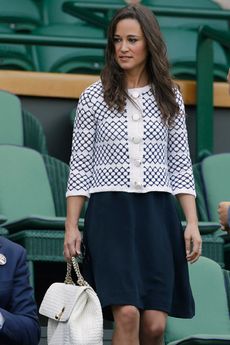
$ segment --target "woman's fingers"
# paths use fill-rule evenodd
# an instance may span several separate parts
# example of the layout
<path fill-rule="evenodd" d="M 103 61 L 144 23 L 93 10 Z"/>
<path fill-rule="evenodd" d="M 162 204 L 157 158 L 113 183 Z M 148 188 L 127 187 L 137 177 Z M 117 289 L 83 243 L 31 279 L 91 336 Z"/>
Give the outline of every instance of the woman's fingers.
<path fill-rule="evenodd" d="M 202 252 L 202 242 L 200 234 L 198 228 L 193 226 L 187 226 L 185 230 L 185 236 L 186 258 L 188 262 L 193 263 L 197 261 L 200 256 Z"/>
<path fill-rule="evenodd" d="M 187 260 L 191 263 L 193 263 L 197 261 L 200 256 L 202 252 L 202 245 L 200 241 L 198 241 L 192 242 L 191 240 L 191 245 L 192 249 L 190 253 L 187 256 Z"/>
<path fill-rule="evenodd" d="M 79 230 L 73 229 L 75 230 L 69 231 L 67 230 L 65 234 L 64 249 L 64 255 L 67 261 L 71 260 L 71 257 L 73 257 L 77 255 L 80 255 L 81 251 L 80 252 L 81 242 L 81 236 Z"/>

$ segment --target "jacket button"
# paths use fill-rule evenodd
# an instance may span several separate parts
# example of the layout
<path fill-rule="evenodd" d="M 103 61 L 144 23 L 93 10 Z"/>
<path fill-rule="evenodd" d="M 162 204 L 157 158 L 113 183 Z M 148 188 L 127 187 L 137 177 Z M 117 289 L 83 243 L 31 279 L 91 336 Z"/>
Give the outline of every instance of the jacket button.
<path fill-rule="evenodd" d="M 136 97 L 137 99 L 140 95 L 138 91 L 133 91 L 131 95 L 132 97 L 136 99 Z"/>
<path fill-rule="evenodd" d="M 141 142 L 141 138 L 139 137 L 132 137 L 132 142 L 135 144 L 139 144 Z"/>
<path fill-rule="evenodd" d="M 134 184 L 135 188 L 137 189 L 141 189 L 142 188 L 142 184 L 139 182 L 135 181 Z"/>
<path fill-rule="evenodd" d="M 137 121 L 140 120 L 140 115 L 138 113 L 134 113 L 132 116 L 133 121 Z"/>
<path fill-rule="evenodd" d="M 135 160 L 135 166 L 140 167 L 142 163 L 142 161 L 140 160 Z"/>

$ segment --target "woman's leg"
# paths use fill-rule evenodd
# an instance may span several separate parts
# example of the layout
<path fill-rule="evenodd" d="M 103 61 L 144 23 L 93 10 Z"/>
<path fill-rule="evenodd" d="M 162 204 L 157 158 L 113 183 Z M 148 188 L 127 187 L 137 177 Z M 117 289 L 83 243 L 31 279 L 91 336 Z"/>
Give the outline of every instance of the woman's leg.
<path fill-rule="evenodd" d="M 167 318 L 167 314 L 163 312 L 154 310 L 147 310 L 142 312 L 141 311 L 140 320 L 140 345 L 163 345 L 164 332 L 166 324 Z"/>
<path fill-rule="evenodd" d="M 139 311 L 136 307 L 129 305 L 125 305 L 123 306 L 113 306 L 112 308 L 115 324 L 115 328 L 112 340 L 112 345 L 139 345 L 139 331 L 140 315 Z"/>

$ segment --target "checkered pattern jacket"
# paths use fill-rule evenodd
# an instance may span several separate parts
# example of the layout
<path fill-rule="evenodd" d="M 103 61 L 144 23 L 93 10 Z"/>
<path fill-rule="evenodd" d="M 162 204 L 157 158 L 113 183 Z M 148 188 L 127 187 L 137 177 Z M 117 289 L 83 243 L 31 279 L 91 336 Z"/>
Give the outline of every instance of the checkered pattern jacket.
<path fill-rule="evenodd" d="M 133 101 L 127 100 L 125 110 L 119 113 L 116 109 L 109 109 L 103 98 L 103 89 L 101 81 L 97 81 L 84 91 L 79 100 L 73 133 L 72 152 L 70 162 L 70 171 L 66 196 L 84 195 L 88 197 L 92 193 L 106 191 L 119 191 L 143 193 L 151 191 L 165 191 L 173 194 L 184 193 L 195 195 L 194 182 L 188 144 L 183 100 L 179 90 L 175 88 L 175 95 L 180 111 L 173 125 L 168 128 L 162 120 L 161 114 L 151 90 L 149 86 L 127 90 Z"/>

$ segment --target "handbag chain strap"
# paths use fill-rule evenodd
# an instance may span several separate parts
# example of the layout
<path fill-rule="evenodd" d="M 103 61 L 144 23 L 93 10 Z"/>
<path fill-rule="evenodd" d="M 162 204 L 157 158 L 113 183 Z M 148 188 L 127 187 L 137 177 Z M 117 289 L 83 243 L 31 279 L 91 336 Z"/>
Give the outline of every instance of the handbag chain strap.
<path fill-rule="evenodd" d="M 77 284 L 80 286 L 89 286 L 89 285 L 84 279 L 80 271 L 79 265 L 74 256 L 73 258 L 72 256 L 71 261 L 72 262 L 67 262 L 67 269 L 66 276 L 64 282 L 66 284 L 68 284 L 75 285 L 74 281 L 73 281 L 71 273 L 72 267 L 72 265 L 77 276 Z"/>

